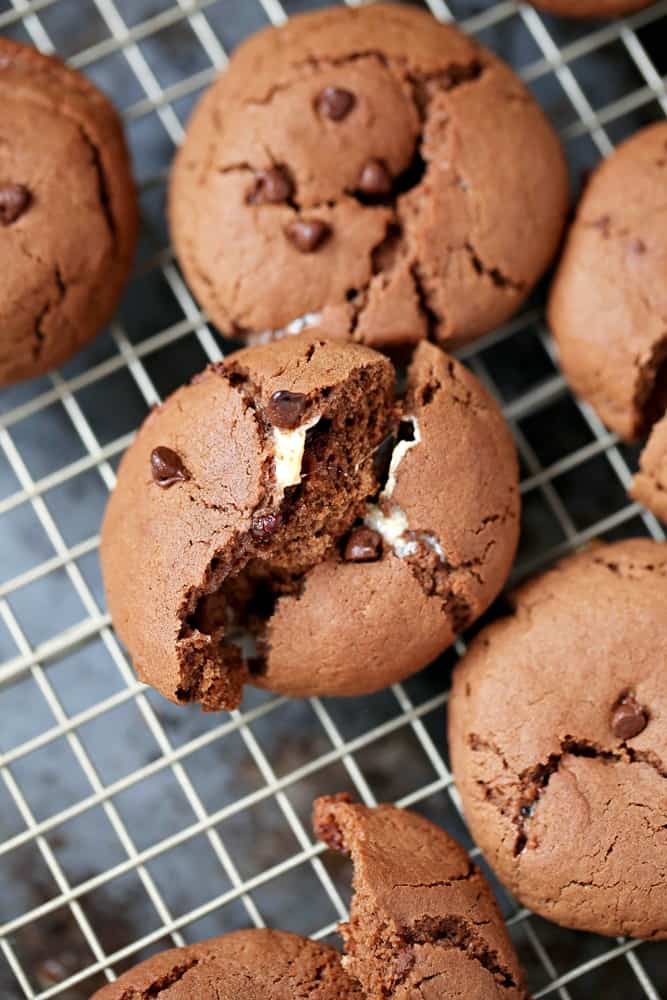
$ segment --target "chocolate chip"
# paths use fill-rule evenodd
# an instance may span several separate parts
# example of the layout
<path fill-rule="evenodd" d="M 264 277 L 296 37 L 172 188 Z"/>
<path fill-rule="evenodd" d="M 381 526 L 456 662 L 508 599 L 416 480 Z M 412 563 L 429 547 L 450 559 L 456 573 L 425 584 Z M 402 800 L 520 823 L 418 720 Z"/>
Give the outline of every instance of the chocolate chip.
<path fill-rule="evenodd" d="M 277 390 L 271 397 L 267 409 L 269 419 L 273 425 L 281 429 L 292 430 L 300 425 L 306 406 L 306 394 L 292 392 L 285 390 Z"/>
<path fill-rule="evenodd" d="M 150 461 L 153 480 L 162 488 L 167 488 L 180 481 L 188 480 L 190 476 L 179 455 L 169 447 L 159 446 L 151 451 Z"/>
<path fill-rule="evenodd" d="M 0 224 L 7 226 L 15 222 L 28 208 L 31 200 L 31 196 L 29 190 L 24 185 L 18 184 L 8 184 L 0 186 Z"/>
<path fill-rule="evenodd" d="M 293 183 L 285 171 L 278 167 L 256 172 L 254 185 L 249 191 L 246 197 L 246 201 L 251 204 L 274 204 L 287 202 L 293 194 Z"/>
<path fill-rule="evenodd" d="M 358 190 L 369 196 L 376 197 L 380 197 L 385 196 L 391 193 L 393 183 L 391 175 L 382 161 L 375 159 L 371 159 L 366 163 L 361 172 L 358 183 Z"/>
<path fill-rule="evenodd" d="M 318 249 L 330 234 L 332 228 L 325 222 L 318 219 L 298 219 L 288 225 L 285 230 L 285 234 L 296 249 L 303 253 L 311 253 Z"/>
<path fill-rule="evenodd" d="M 277 511 L 270 511 L 264 510 L 255 512 L 252 517 L 250 531 L 254 539 L 259 542 L 264 544 L 268 543 L 277 530 L 282 526 L 283 520 L 282 515 Z"/>
<path fill-rule="evenodd" d="M 344 560 L 354 562 L 367 562 L 379 560 L 382 552 L 382 539 L 379 533 L 367 527 L 359 527 L 350 533 L 344 552 Z"/>
<path fill-rule="evenodd" d="M 354 94 L 346 89 L 329 86 L 319 93 L 316 103 L 319 114 L 332 120 L 338 122 L 345 118 L 356 104 L 356 98 Z"/>
<path fill-rule="evenodd" d="M 615 736 L 622 740 L 632 739 L 641 733 L 646 727 L 648 723 L 648 717 L 646 712 L 638 703 L 632 694 L 624 696 L 617 704 L 612 713 L 611 722 L 611 727 Z"/>

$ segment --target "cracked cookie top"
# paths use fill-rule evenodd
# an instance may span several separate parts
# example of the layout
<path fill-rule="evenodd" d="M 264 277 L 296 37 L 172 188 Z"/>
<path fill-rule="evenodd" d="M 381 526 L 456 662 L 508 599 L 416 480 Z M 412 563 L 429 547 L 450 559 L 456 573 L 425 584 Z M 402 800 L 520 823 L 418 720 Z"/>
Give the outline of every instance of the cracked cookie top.
<path fill-rule="evenodd" d="M 567 209 L 567 176 L 559 141 L 526 88 L 507 66 L 456 29 L 414 9 L 379 3 L 354 9 L 337 8 L 292 18 L 284 27 L 267 29 L 243 44 L 195 111 L 171 178 L 170 213 L 175 247 L 192 288 L 224 335 L 256 341 L 316 325 L 318 332 L 386 348 L 428 337 L 445 344 L 470 340 L 507 319 L 519 306 L 555 254 Z"/>
<path fill-rule="evenodd" d="M 515 613 L 483 630 L 455 671 L 449 706 L 450 755 L 470 830 L 500 878 L 527 907 L 565 926 L 611 935 L 667 938 L 667 667 L 665 633 L 667 598 L 667 547 L 651 540 L 635 539 L 596 547 L 559 563 L 554 569 L 523 586 L 514 597 Z"/>
<path fill-rule="evenodd" d="M 127 972 L 114 982 L 100 989 L 91 1000 L 205 1000 L 298 1000 L 362 1000 L 361 990 L 343 971 L 338 954 L 329 947 L 282 931 L 255 929 L 239 931 L 182 948 L 168 950 L 156 955 Z"/>
<path fill-rule="evenodd" d="M 61 364 L 93 337 L 110 318 L 128 274 L 136 242 L 137 209 L 128 156 L 119 119 L 109 100 L 81 75 L 54 58 L 7 39 L 0 39 L 0 306 L 0 385 L 28 378 Z"/>
<path fill-rule="evenodd" d="M 594 173 L 585 190 L 566 240 L 564 252 L 550 293 L 549 320 L 558 344 L 562 366 L 575 391 L 592 404 L 603 421 L 627 441 L 644 435 L 667 410 L 667 176 L 667 121 L 645 128 L 623 143 Z"/>
<path fill-rule="evenodd" d="M 522 973 L 490 887 L 479 870 L 470 861 L 464 849 L 444 831 L 417 814 L 387 805 L 370 808 L 353 803 L 347 795 L 317 799 L 314 810 L 314 833 L 331 848 L 350 854 L 354 865 L 353 894 L 349 921 L 340 927 L 346 950 L 342 965 L 362 986 L 367 1000 L 464 1000 L 526 999 Z"/>
<path fill-rule="evenodd" d="M 408 371 L 406 397 L 395 399 L 396 370 L 386 358 L 364 346 L 303 336 L 243 350 L 207 370 L 151 413 L 122 461 L 102 529 L 101 556 L 108 601 L 116 629 L 129 649 L 139 676 L 176 702 L 199 701 L 206 709 L 236 708 L 246 682 L 291 695 L 368 693 L 389 685 L 425 666 L 486 609 L 509 573 L 518 535 L 518 469 L 511 436 L 498 408 L 471 373 L 432 344 L 420 344 Z"/>

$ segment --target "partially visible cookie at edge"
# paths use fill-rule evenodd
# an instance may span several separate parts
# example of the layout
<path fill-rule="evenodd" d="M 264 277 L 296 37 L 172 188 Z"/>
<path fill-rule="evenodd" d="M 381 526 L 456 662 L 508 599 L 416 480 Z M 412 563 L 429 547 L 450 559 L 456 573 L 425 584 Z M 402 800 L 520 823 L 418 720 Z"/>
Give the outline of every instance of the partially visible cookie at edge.
<path fill-rule="evenodd" d="M 32 377 L 63 363 L 97 334 L 110 319 L 127 278 L 134 253 L 138 222 L 137 201 L 120 118 L 108 99 L 78 71 L 27 46 L 4 38 L 0 39 L 0 273 L 0 385 Z"/>
<path fill-rule="evenodd" d="M 341 925 L 345 948 L 344 967 L 362 986 L 367 1000 L 497 1000 L 527 1000 L 520 966 L 488 883 L 460 845 L 444 831 L 416 813 L 386 805 L 370 808 L 353 803 L 346 795 L 318 798 L 314 808 L 314 833 L 331 848 L 351 854 L 354 871 L 350 921 Z"/>
<path fill-rule="evenodd" d="M 331 948 L 286 932 L 264 929 L 234 931 L 226 935 L 181 948 L 164 951 L 141 963 L 95 993 L 91 1000 L 146 1000 L 159 996 L 163 1000 L 250 1000 L 293 1000 L 298 997 L 314 1000 L 364 1000 L 361 991 L 342 969 L 339 955 Z"/>
<path fill-rule="evenodd" d="M 667 414 L 655 424 L 647 443 L 641 454 L 639 470 L 634 477 L 630 491 L 631 496 L 642 504 L 663 521 L 667 523 Z"/>
<path fill-rule="evenodd" d="M 635 12 L 653 4 L 656 0 L 528 0 L 532 5 L 543 10 L 569 18 L 601 19 L 614 17 Z"/>
<path fill-rule="evenodd" d="M 514 597 L 515 613 L 482 630 L 455 669 L 449 704 L 449 746 L 454 775 L 470 831 L 499 878 L 525 907 L 564 926 L 607 935 L 667 939 L 667 568 L 667 546 L 642 537 L 610 544 L 603 544 L 566 559 L 522 587 Z"/>
<path fill-rule="evenodd" d="M 453 26 L 439 23 L 426 12 L 391 3 L 338 7 L 291 18 L 285 26 L 267 29 L 245 42 L 197 106 L 172 173 L 169 197 L 171 227 L 178 257 L 192 289 L 223 334 L 248 340 L 294 332 L 311 325 L 324 336 L 341 336 L 379 347 L 398 347 L 429 335 L 447 347 L 470 340 L 500 324 L 518 309 L 557 251 L 568 208 L 568 175 L 558 138 L 529 91 L 508 66 Z"/>
<path fill-rule="evenodd" d="M 606 425 L 628 441 L 644 435 L 667 408 L 667 210 L 667 121 L 643 129 L 617 148 L 596 170 L 584 191 L 551 289 L 548 312 L 551 327 L 559 347 L 561 364 L 575 391 L 592 405 Z"/>

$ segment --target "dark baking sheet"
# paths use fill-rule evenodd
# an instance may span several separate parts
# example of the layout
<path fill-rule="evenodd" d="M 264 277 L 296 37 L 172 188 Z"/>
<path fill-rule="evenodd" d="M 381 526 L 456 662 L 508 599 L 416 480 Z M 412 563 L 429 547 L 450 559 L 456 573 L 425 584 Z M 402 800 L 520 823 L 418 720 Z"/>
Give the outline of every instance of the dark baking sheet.
<path fill-rule="evenodd" d="M 203 327 L 166 250 L 163 180 L 179 131 L 214 67 L 246 35 L 279 15 L 324 5 L 303 0 L 221 0 L 174 4 L 157 0 L 0 0 L 0 33 L 54 48 L 90 74 L 125 111 L 139 181 L 144 228 L 137 272 L 120 309 L 119 321 L 58 375 L 0 392 L 0 722 L 0 919 L 10 927 L 0 939 L 0 996 L 86 997 L 104 981 L 104 955 L 126 954 L 111 965 L 116 974 L 159 948 L 262 921 L 306 934 L 331 930 L 347 897 L 349 870 L 341 860 L 314 854 L 308 815 L 315 795 L 346 789 L 373 799 L 412 802 L 472 847 L 449 783 L 443 739 L 445 686 L 455 652 L 401 688 L 356 701 L 282 702 L 251 691 L 242 718 L 214 717 L 170 705 L 150 692 L 142 694 L 106 627 L 95 540 L 111 477 L 127 438 L 155 400 L 201 368 L 223 345 Z M 660 535 L 659 526 L 627 501 L 624 486 L 637 454 L 617 444 L 569 395 L 555 366 L 542 318 L 543 289 L 507 328 L 482 340 L 466 358 L 492 385 L 514 422 L 523 462 L 525 508 L 518 575 L 595 536 Z M 566 22 L 518 9 L 514 4 L 451 0 L 449 10 L 522 72 L 564 136 L 575 192 L 604 149 L 666 113 L 667 1 L 627 21 L 628 25 Z M 667 996 L 667 944 L 626 945 L 558 928 L 521 910 L 497 887 L 533 991 L 565 998 Z M 549 985 L 563 975 L 570 980 L 561 990 Z M 176 937 L 159 929 L 176 922 Z"/>

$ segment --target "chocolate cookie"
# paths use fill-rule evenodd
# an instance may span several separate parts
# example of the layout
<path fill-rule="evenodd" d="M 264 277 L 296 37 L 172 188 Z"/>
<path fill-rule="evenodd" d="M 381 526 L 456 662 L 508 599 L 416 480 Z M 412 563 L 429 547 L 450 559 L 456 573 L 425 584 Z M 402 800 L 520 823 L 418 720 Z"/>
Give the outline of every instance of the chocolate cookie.
<path fill-rule="evenodd" d="M 515 598 L 515 613 L 482 631 L 456 670 L 449 705 L 450 756 L 470 829 L 497 874 L 521 902 L 543 916 L 566 926 L 604 934 L 667 939 L 667 683 L 665 634 L 667 598 L 667 547 L 645 539 L 635 539 L 594 548 L 568 559 L 520 589 Z"/>
<path fill-rule="evenodd" d="M 658 517 L 667 523 L 667 414 L 658 422 L 654 426 L 648 442 L 641 455 L 639 472 L 635 475 L 630 492 L 633 498 L 642 503 Z"/>
<path fill-rule="evenodd" d="M 237 352 L 176 393 L 148 418 L 123 460 L 102 529 L 102 563 L 111 615 L 142 679 L 176 702 L 199 701 L 208 710 L 238 706 L 245 682 L 293 695 L 372 693 L 422 668 L 451 642 L 457 632 L 478 617 L 501 588 L 511 565 L 518 534 L 518 472 L 511 436 L 495 403 L 468 371 L 433 345 L 421 343 L 409 368 L 407 396 L 398 405 L 394 398 L 395 370 L 389 361 L 366 347 L 303 336 Z"/>
<path fill-rule="evenodd" d="M 98 991 L 91 1000 L 148 1000 L 159 996 L 161 1000 L 291 1000 L 364 1000 L 359 987 L 345 974 L 336 951 L 319 943 L 280 931 L 255 929 L 240 931 L 182 948 L 173 949 L 157 954 Z"/>
<path fill-rule="evenodd" d="M 584 192 L 550 295 L 549 319 L 560 350 L 562 366 L 575 391 L 592 404 L 604 422 L 626 440 L 642 436 L 667 407 L 667 335 L 665 327 L 667 307 L 667 121 L 645 128 L 619 147 L 595 172 Z"/>
<path fill-rule="evenodd" d="M 446 345 L 470 340 L 507 319 L 521 304 L 550 261 L 558 245 L 569 199 L 566 169 L 558 139 L 527 89 L 506 65 L 455 28 L 405 5 L 376 4 L 352 9 L 338 7 L 293 18 L 283 27 L 264 30 L 239 48 L 225 72 L 202 99 L 192 119 L 171 178 L 170 212 L 174 243 L 188 282 L 223 334 L 252 340 L 298 332 L 305 326 L 316 326 L 319 333 L 387 348 L 429 336 Z"/>
<path fill-rule="evenodd" d="M 612 17 L 631 13 L 651 5 L 655 0 L 529 0 L 534 6 L 546 11 L 566 17 L 591 19 Z"/>
<path fill-rule="evenodd" d="M 0 384 L 7 384 L 42 373 L 64 362 L 87 342 L 109 321 L 128 274 L 137 239 L 137 204 L 120 120 L 110 102 L 85 78 L 56 59 L 4 38 L 0 38 L 0 325 Z"/>
<path fill-rule="evenodd" d="M 333 849 L 351 854 L 354 867 L 354 889 L 349 922 L 341 925 L 346 952 L 342 966 L 362 985 L 366 1000 L 482 1000 L 527 998 L 519 964 L 489 885 L 459 844 L 439 828 L 417 814 L 386 805 L 371 809 L 353 803 L 345 796 L 320 798 L 315 804 L 314 821 L 316 835 Z"/>

